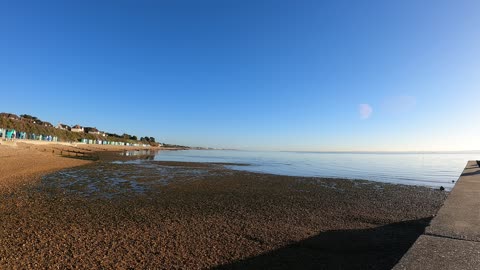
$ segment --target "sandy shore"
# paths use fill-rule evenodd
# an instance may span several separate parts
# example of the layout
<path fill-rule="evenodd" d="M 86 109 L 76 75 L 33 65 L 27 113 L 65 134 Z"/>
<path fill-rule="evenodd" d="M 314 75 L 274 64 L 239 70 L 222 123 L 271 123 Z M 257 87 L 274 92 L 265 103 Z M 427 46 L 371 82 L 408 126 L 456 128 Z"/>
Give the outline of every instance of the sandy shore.
<path fill-rule="evenodd" d="M 59 143 L 32 141 L 16 141 L 14 142 L 0 141 L 0 191 L 17 187 L 17 186 L 32 183 L 32 178 L 35 178 L 43 174 L 61 169 L 84 165 L 90 163 L 89 158 L 92 155 L 100 151 L 105 152 L 145 149 L 146 148 L 118 146 L 90 145 L 81 144 Z M 63 158 L 68 157 L 86 157 L 85 160 L 74 158 Z"/>
<path fill-rule="evenodd" d="M 118 167 L 98 162 L 59 157 L 55 154 L 56 146 L 48 149 L 43 146 L 20 145 L 15 148 L 0 146 L 0 184 L 0 268 L 37 269 L 41 268 L 122 269 L 203 269 L 208 268 L 237 269 L 390 269 L 402 256 L 421 233 L 443 203 L 447 193 L 427 188 L 335 179 L 289 177 L 233 171 L 218 165 L 187 163 L 151 162 L 156 166 L 161 166 L 170 177 L 168 184 L 157 184 L 152 180 L 147 191 L 141 193 L 129 192 L 111 197 L 102 196 L 101 189 L 87 196 L 52 187 L 40 179 L 41 174 L 78 165 L 87 172 L 101 166 L 115 171 Z"/>
<path fill-rule="evenodd" d="M 27 185 L 32 183 L 32 179 L 41 174 L 50 172 L 65 168 L 83 165 L 89 163 L 88 161 L 63 158 L 59 156 L 59 150 L 56 154 L 54 149 L 52 149 L 52 145 L 43 146 L 20 143 L 15 143 L 15 144 L 3 142 L 0 146 L 0 191 L 7 191 L 20 185 Z"/>

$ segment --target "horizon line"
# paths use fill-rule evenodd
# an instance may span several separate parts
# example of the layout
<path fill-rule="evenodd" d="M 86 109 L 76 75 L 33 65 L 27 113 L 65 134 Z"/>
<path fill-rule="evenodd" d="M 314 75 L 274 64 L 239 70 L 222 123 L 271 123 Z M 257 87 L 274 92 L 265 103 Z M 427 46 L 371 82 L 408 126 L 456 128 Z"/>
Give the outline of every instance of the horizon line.
<path fill-rule="evenodd" d="M 376 151 L 374 150 L 370 151 L 362 150 L 275 150 L 255 149 L 227 148 L 205 147 L 190 147 L 193 148 L 205 148 L 202 150 L 213 150 L 236 151 L 246 151 L 269 152 L 286 152 L 309 153 L 373 153 L 371 154 L 378 153 L 480 153 L 480 149 L 476 150 L 407 150 L 403 151 L 399 150 L 380 150 Z"/>

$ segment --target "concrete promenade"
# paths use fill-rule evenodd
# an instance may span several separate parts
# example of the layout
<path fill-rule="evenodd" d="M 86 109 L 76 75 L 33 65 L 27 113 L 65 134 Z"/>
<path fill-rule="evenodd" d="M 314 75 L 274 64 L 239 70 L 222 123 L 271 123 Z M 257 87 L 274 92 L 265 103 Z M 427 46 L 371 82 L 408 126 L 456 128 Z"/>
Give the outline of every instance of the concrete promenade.
<path fill-rule="evenodd" d="M 469 161 L 458 181 L 447 199 L 445 203 L 424 233 L 414 244 L 401 260 L 394 268 L 395 270 L 406 269 L 480 269 L 480 168 L 475 161 Z"/>

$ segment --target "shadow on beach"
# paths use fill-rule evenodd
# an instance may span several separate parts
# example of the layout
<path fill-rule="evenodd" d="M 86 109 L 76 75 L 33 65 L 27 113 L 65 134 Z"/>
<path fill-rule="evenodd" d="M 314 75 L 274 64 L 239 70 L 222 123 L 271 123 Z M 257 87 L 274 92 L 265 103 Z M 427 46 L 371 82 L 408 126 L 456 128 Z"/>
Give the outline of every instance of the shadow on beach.
<path fill-rule="evenodd" d="M 394 223 L 370 229 L 348 230 L 334 230 L 321 233 L 315 236 L 270 252 L 214 268 L 212 269 L 391 269 L 402 257 L 424 231 L 432 218 L 423 219 Z"/>

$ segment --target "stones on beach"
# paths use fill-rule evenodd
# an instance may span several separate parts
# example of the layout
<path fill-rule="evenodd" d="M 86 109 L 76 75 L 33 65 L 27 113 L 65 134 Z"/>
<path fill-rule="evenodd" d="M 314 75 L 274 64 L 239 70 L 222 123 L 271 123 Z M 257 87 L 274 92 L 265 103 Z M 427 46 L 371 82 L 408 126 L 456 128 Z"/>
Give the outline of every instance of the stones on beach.
<path fill-rule="evenodd" d="M 440 188 L 440 191 L 444 191 L 445 189 L 442 185 Z"/>
<path fill-rule="evenodd" d="M 69 192 L 65 193 L 61 188 L 48 188 L 57 181 L 41 181 L 32 189 L 20 189 L 8 199 L 3 199 L 0 211 L 0 269 L 82 268 L 86 269 L 101 268 L 117 269 L 122 268 L 158 269 L 165 265 L 183 269 L 207 269 L 223 266 L 233 269 L 255 268 L 259 269 L 286 256 L 288 265 L 280 268 L 355 268 L 372 265 L 381 269 L 388 269 L 403 255 L 426 225 L 424 220 L 390 225 L 391 219 L 408 220 L 437 213 L 447 193 L 433 192 L 429 188 L 364 182 L 356 187 L 353 181 L 337 179 L 316 179 L 257 174 L 239 171 L 232 171 L 217 165 L 151 162 L 147 164 L 98 162 L 87 166 L 56 172 L 64 175 L 66 181 L 75 181 L 77 190 L 81 192 L 94 186 L 101 188 L 93 192 L 115 192 L 115 196 L 83 196 Z M 117 177 L 148 186 L 147 192 L 134 192 L 126 182 L 119 183 Z M 381 225 L 377 230 L 364 222 L 367 218 Z M 166 186 L 159 179 L 159 173 L 170 177 Z M 78 160 L 50 158 L 53 162 Z M 350 239 L 360 239 L 353 246 Z M 243 258 L 252 259 L 243 265 Z M 64 174 L 72 170 L 79 173 Z M 362 256 L 366 251 L 370 256 Z"/>

